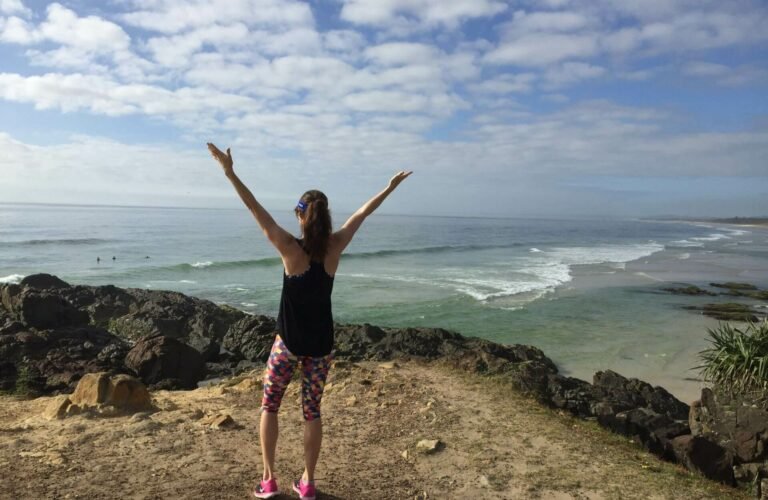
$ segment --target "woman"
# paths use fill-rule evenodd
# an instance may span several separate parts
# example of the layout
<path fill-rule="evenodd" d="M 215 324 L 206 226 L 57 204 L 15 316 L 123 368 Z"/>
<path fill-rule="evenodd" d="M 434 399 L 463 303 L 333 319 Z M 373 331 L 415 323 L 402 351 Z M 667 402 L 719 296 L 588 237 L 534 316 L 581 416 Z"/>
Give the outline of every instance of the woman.
<path fill-rule="evenodd" d="M 372 198 L 349 218 L 339 231 L 333 232 L 327 198 L 321 191 L 309 190 L 300 199 L 295 209 L 303 237 L 298 240 L 278 225 L 235 174 L 233 170 L 233 160 L 229 149 L 224 153 L 213 144 L 207 143 L 211 154 L 221 165 L 226 175 L 270 242 L 280 254 L 284 266 L 282 295 L 277 323 L 279 332 L 272 347 L 265 372 L 260 425 L 260 437 L 264 468 L 263 478 L 252 493 L 258 498 L 271 498 L 279 493 L 274 472 L 275 452 L 278 434 L 278 412 L 282 397 L 296 367 L 300 365 L 302 372 L 302 403 L 304 419 L 304 451 L 305 469 L 302 477 L 293 483 L 293 489 L 305 500 L 315 499 L 314 473 L 320 450 L 322 435 L 322 423 L 320 417 L 320 403 L 332 356 L 333 340 L 333 324 L 331 308 L 331 296 L 334 278 L 342 254 L 363 222 L 411 172 L 400 171 L 389 182 L 388 187 Z"/>

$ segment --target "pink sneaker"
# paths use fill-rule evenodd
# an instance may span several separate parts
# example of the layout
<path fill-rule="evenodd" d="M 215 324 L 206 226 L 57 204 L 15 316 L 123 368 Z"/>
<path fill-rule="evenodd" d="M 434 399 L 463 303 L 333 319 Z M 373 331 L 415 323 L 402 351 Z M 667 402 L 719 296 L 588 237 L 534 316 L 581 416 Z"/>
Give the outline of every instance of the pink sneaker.
<path fill-rule="evenodd" d="M 279 494 L 279 491 L 276 480 L 273 478 L 267 481 L 260 481 L 259 485 L 256 486 L 253 491 L 253 494 L 256 498 L 265 499 L 271 498 Z"/>
<path fill-rule="evenodd" d="M 316 500 L 316 491 L 315 487 L 313 483 L 306 483 L 302 479 L 294 481 L 293 486 L 294 491 L 299 494 L 301 500 Z"/>

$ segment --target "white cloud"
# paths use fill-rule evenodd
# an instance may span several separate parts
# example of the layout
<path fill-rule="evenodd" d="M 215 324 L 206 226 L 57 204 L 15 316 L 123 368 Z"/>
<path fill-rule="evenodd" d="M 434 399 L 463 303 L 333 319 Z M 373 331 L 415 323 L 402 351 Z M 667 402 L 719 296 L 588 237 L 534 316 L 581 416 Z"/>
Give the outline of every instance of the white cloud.
<path fill-rule="evenodd" d="M 561 32 L 567 32 L 574 31 L 585 28 L 592 24 L 588 18 L 583 13 L 567 11 L 543 12 L 536 12 L 516 11 L 513 16 L 513 20 L 500 28 L 505 34 L 543 31 L 550 32 L 554 31 Z"/>
<path fill-rule="evenodd" d="M 120 26 L 96 16 L 78 17 L 75 12 L 55 3 L 47 7 L 47 20 L 39 26 L 40 36 L 44 39 L 75 47 L 93 52 L 114 52 L 127 49 L 130 43 L 130 38 Z"/>
<path fill-rule="evenodd" d="M 120 26 L 96 16 L 79 17 L 75 12 L 57 3 L 47 6 L 47 19 L 35 28 L 29 23 L 17 17 L 12 17 L 7 20 L 0 36 L 2 41 L 26 45 L 46 41 L 55 42 L 67 46 L 94 53 L 113 52 L 127 49 L 130 43 L 130 38 Z"/>
<path fill-rule="evenodd" d="M 134 0 L 133 4 L 142 10 L 125 13 L 120 17 L 129 24 L 149 30 L 169 34 L 179 33 L 191 29 L 200 28 L 213 24 L 222 24 L 243 23 L 249 26 L 278 30 L 314 26 L 314 19 L 310 6 L 306 3 L 294 0 L 228 0 L 224 1 L 210 0 Z"/>
<path fill-rule="evenodd" d="M 503 2 L 492 0 L 453 0 L 449 2 L 441 0 L 341 0 L 344 4 L 341 13 L 341 18 L 352 23 L 387 28 L 405 28 L 416 31 L 422 29 L 429 29 L 440 26 L 454 28 L 460 23 L 466 20 L 476 18 L 489 17 L 503 12 L 507 7 Z"/>
<path fill-rule="evenodd" d="M 589 79 L 597 78 L 606 74 L 606 70 L 602 67 L 581 62 L 566 62 L 558 66 L 549 68 L 545 73 L 544 77 L 546 82 L 546 87 L 550 89 L 564 87 L 562 86 L 571 85 Z"/>
<path fill-rule="evenodd" d="M 188 66 L 189 62 L 189 57 L 207 44 L 219 48 L 225 48 L 229 46 L 247 43 L 248 29 L 245 25 L 239 23 L 226 26 L 214 25 L 206 26 L 183 34 L 167 37 L 163 36 L 151 38 L 146 43 L 147 49 L 151 52 L 158 63 L 171 68 Z"/>
<path fill-rule="evenodd" d="M 258 104 L 247 97 L 196 88 L 181 88 L 171 91 L 163 88 L 137 84 L 121 85 L 107 78 L 95 75 L 71 74 L 66 75 L 51 73 L 39 76 L 24 77 L 16 74 L 0 73 L 0 97 L 10 101 L 34 104 L 36 109 L 58 109 L 64 112 L 72 112 L 82 110 L 110 116 L 117 116 L 141 113 L 180 121 L 189 126 L 199 125 L 211 111 L 238 113 L 260 108 Z"/>
<path fill-rule="evenodd" d="M 27 16 L 31 14 L 31 11 L 26 7 L 24 5 L 21 0 L 0 0 L 0 14 L 19 14 Z"/>
<path fill-rule="evenodd" d="M 469 85 L 469 89 L 474 92 L 482 94 L 497 94 L 501 95 L 516 92 L 527 92 L 531 91 L 535 82 L 538 78 L 536 74 L 530 73 L 519 73 L 517 74 L 507 74 L 501 75 L 491 78 L 487 78 L 480 82 Z"/>
<path fill-rule="evenodd" d="M 333 30 L 322 33 L 323 42 L 323 46 L 327 51 L 344 55 L 344 56 L 356 58 L 356 54 L 360 52 L 364 49 L 366 42 L 365 37 L 359 32 L 351 30 Z"/>
<path fill-rule="evenodd" d="M 370 47 L 365 50 L 366 57 L 378 65 L 389 66 L 393 66 L 417 63 L 425 63 L 433 60 L 439 56 L 440 52 L 436 47 L 420 43 L 411 43 L 400 42 L 396 43 L 387 43 Z"/>
<path fill-rule="evenodd" d="M 25 45 L 33 43 L 39 40 L 39 36 L 28 22 L 16 16 L 12 16 L 4 20 L 0 17 L 0 41 L 8 43 L 13 43 Z"/>
<path fill-rule="evenodd" d="M 502 65 L 544 66 L 570 58 L 584 58 L 597 54 L 597 39 L 594 35 L 534 33 L 503 42 L 497 48 L 486 54 L 485 61 L 491 64 Z"/>
<path fill-rule="evenodd" d="M 719 85 L 728 86 L 738 86 L 763 83 L 768 82 L 768 70 L 766 69 L 747 65 L 742 65 L 734 67 L 722 64 L 702 61 L 695 61 L 686 64 L 682 69 L 683 74 L 689 76 L 707 79 L 715 82 Z"/>

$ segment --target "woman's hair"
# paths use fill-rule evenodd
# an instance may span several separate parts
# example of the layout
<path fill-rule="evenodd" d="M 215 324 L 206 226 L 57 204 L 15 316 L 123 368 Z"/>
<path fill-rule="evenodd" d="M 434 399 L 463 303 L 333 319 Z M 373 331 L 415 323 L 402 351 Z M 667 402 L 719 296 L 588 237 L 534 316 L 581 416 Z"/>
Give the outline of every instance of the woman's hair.
<path fill-rule="evenodd" d="M 322 261 L 325 257 L 329 239 L 332 231 L 331 216 L 328 206 L 328 200 L 325 194 L 317 190 L 309 190 L 303 194 L 295 211 L 297 215 L 303 214 L 303 245 L 305 250 L 309 255 L 311 260 Z"/>

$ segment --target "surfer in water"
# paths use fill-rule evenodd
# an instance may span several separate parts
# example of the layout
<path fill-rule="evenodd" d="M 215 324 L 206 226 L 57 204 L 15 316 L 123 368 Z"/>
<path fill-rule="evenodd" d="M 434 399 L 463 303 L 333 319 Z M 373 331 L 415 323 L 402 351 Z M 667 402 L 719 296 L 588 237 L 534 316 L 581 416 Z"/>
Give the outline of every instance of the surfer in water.
<path fill-rule="evenodd" d="M 210 153 L 218 161 L 243 202 L 255 218 L 264 234 L 280 255 L 283 263 L 283 286 L 277 322 L 278 334 L 273 343 L 264 376 L 260 424 L 260 438 L 264 470 L 262 481 L 254 488 L 253 495 L 258 498 L 270 498 L 279 494 L 274 468 L 278 429 L 278 413 L 284 392 L 295 370 L 301 369 L 304 425 L 304 473 L 292 486 L 303 500 L 315 499 L 314 475 L 322 440 L 322 422 L 320 418 L 320 406 L 323 390 L 333 355 L 333 325 L 331 300 L 334 278 L 342 254 L 364 221 L 412 172 L 400 171 L 391 178 L 386 188 L 369 200 L 350 217 L 338 231 L 333 232 L 327 196 L 320 191 L 312 190 L 304 192 L 294 210 L 303 237 L 297 238 L 276 223 L 272 217 L 257 201 L 251 192 L 234 173 L 232 156 L 229 147 L 224 153 L 211 143 L 207 143 Z"/>

